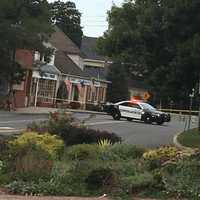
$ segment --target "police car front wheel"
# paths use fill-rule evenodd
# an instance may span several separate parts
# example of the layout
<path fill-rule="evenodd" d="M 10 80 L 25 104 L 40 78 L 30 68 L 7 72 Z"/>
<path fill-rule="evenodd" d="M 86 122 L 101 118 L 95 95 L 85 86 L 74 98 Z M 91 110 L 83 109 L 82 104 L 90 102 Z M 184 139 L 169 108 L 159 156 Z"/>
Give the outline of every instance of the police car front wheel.
<path fill-rule="evenodd" d="M 144 122 L 150 124 L 152 123 L 152 117 L 149 115 L 148 115 L 144 117 Z"/>

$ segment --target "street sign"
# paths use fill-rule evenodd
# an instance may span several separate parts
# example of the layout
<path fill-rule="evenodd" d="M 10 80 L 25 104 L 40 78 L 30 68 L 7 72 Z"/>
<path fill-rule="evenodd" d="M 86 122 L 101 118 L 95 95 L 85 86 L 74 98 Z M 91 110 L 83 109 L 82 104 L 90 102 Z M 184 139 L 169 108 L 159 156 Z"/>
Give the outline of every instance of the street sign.
<path fill-rule="evenodd" d="M 144 100 L 148 100 L 151 96 L 148 92 L 145 92 L 144 95 Z"/>

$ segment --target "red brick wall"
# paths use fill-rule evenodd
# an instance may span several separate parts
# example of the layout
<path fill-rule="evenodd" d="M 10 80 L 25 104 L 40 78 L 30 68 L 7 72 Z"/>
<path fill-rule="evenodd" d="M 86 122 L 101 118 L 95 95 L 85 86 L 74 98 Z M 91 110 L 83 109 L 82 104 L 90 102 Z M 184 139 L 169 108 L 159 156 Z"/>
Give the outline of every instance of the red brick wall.
<path fill-rule="evenodd" d="M 26 69 L 32 69 L 33 65 L 34 58 L 33 53 L 33 51 L 22 49 L 20 49 L 16 51 L 16 61 L 20 64 Z"/>
<path fill-rule="evenodd" d="M 23 90 L 16 90 L 15 95 L 15 103 L 16 108 L 25 107 L 25 104 L 27 104 L 28 106 L 29 102 L 29 98 L 31 83 L 32 75 L 32 71 L 28 70 L 27 69 L 26 75 L 24 81 L 24 85 Z M 26 101 L 26 97 L 27 95 L 27 99 Z"/>
<path fill-rule="evenodd" d="M 33 61 L 34 61 L 33 52 L 29 50 L 22 49 L 18 49 L 16 53 L 16 60 L 20 65 L 21 63 L 22 67 L 26 69 L 26 74 L 24 78 L 24 85 L 23 90 L 16 90 L 15 95 L 15 105 L 17 108 L 24 107 L 25 107 L 26 100 L 26 96 L 29 97 L 31 84 L 32 73 Z M 27 100 L 29 100 L 28 98 Z"/>

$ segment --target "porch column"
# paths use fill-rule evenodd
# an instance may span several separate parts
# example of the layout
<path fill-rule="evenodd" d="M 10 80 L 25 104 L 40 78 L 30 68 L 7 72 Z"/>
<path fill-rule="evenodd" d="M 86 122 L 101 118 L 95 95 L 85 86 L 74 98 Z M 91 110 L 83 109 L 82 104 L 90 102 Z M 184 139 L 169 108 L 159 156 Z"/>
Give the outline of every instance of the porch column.
<path fill-rule="evenodd" d="M 39 79 L 38 77 L 37 82 L 36 88 L 35 99 L 34 105 L 36 108 L 37 104 L 37 100 L 39 87 Z"/>

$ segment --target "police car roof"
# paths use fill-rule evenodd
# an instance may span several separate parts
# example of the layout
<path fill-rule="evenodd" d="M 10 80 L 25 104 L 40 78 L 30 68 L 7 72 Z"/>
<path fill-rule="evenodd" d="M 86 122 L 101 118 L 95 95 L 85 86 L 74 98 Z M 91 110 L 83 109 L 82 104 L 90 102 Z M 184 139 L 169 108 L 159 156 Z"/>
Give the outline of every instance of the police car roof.
<path fill-rule="evenodd" d="M 134 103 L 132 104 L 136 103 L 135 104 L 143 103 L 143 101 L 139 100 L 129 100 L 127 101 L 123 101 L 115 103 L 114 105 L 119 105 L 123 103 Z"/>

